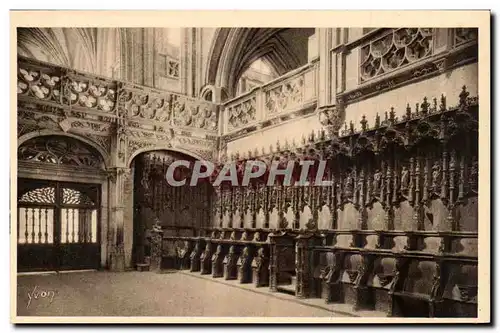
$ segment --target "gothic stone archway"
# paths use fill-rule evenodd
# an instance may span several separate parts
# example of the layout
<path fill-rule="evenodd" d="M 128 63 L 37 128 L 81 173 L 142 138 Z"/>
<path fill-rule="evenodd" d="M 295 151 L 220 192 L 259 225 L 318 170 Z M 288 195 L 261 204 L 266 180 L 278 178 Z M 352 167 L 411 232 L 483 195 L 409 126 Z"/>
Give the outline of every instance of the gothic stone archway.
<path fill-rule="evenodd" d="M 103 265 L 102 248 L 105 244 L 100 237 L 107 228 L 102 222 L 107 216 L 101 208 L 106 202 L 102 194 L 106 187 L 106 176 L 103 157 L 95 149 L 76 139 L 63 136 L 39 136 L 23 142 L 18 148 L 18 190 L 17 227 L 18 271 L 59 270 L 98 268 Z"/>

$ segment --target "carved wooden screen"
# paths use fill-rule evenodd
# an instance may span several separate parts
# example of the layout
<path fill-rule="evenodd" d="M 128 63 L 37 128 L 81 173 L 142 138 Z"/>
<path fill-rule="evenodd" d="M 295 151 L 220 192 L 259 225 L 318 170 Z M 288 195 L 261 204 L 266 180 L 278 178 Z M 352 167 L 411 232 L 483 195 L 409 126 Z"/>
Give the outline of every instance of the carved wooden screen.
<path fill-rule="evenodd" d="M 142 154 L 135 161 L 135 174 L 136 190 L 135 205 L 137 209 L 141 211 L 141 218 L 147 226 L 154 223 L 156 218 L 166 227 L 181 230 L 195 229 L 210 226 L 210 218 L 211 186 L 208 182 L 202 182 L 195 186 L 189 186 L 189 178 L 185 185 L 177 187 L 169 185 L 166 180 L 167 169 L 172 162 L 179 159 L 186 160 L 194 160 L 184 155 L 168 152 L 155 152 Z M 187 168 L 178 167 L 176 170 L 187 173 L 179 176 L 182 180 L 188 173 Z"/>
<path fill-rule="evenodd" d="M 86 168 L 101 169 L 103 166 L 103 160 L 99 153 L 81 141 L 69 137 L 53 136 L 42 136 L 30 140 L 22 144 L 18 149 L 18 161 L 25 161 L 47 163 L 72 166 L 79 168 Z"/>

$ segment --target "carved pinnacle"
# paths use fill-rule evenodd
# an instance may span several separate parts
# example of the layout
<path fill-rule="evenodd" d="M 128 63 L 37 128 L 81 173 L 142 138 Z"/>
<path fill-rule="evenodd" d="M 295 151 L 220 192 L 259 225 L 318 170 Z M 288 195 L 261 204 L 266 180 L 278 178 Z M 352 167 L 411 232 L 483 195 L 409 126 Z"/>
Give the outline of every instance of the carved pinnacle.
<path fill-rule="evenodd" d="M 363 132 L 367 130 L 367 122 L 365 114 L 364 116 L 363 114 L 362 119 L 360 122 L 361 126 Z"/>

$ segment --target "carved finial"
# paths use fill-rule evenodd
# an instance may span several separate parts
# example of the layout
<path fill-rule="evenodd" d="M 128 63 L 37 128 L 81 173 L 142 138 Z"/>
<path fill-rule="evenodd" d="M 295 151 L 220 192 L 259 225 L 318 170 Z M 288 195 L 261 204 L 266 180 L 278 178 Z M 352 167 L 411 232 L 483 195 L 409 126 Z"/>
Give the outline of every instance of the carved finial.
<path fill-rule="evenodd" d="M 348 127 L 347 122 L 345 122 L 344 131 L 344 133 L 348 133 Z"/>
<path fill-rule="evenodd" d="M 380 126 L 380 116 L 378 112 L 377 112 L 375 120 L 375 128 L 381 127 Z"/>
<path fill-rule="evenodd" d="M 301 138 L 301 144 L 304 145 L 306 144 L 306 139 L 304 133 Z"/>
<path fill-rule="evenodd" d="M 292 140 L 292 146 L 291 144 L 292 148 L 296 148 L 296 142 L 294 137 Z"/>
<path fill-rule="evenodd" d="M 419 113 L 419 103 L 416 103 L 415 108 L 415 113 L 418 117 Z"/>
<path fill-rule="evenodd" d="M 322 129 L 320 131 L 320 140 L 323 141 L 324 141 L 326 137 L 325 135 L 325 131 L 326 130 Z"/>
<path fill-rule="evenodd" d="M 437 99 L 435 96 L 433 99 L 433 107 L 432 112 L 437 112 Z"/>
<path fill-rule="evenodd" d="M 269 146 L 269 151 L 271 154 L 274 150 L 274 148 L 272 144 Z"/>
<path fill-rule="evenodd" d="M 355 130 L 354 128 L 354 124 L 351 119 L 350 124 L 350 133 L 353 134 L 354 134 Z"/>
<path fill-rule="evenodd" d="M 230 155 L 230 161 L 234 161 L 235 159 L 235 155 L 236 154 L 232 153 Z"/>
<path fill-rule="evenodd" d="M 276 151 L 278 152 L 282 151 L 281 150 L 279 139 L 278 139 L 276 143 Z"/>
<path fill-rule="evenodd" d="M 310 136 L 309 135 L 309 140 L 310 142 L 314 142 L 315 140 L 315 134 L 314 130 L 312 130 Z"/>
<path fill-rule="evenodd" d="M 263 146 L 261 149 L 262 156 L 266 155 L 265 149 Z"/>
<path fill-rule="evenodd" d="M 466 89 L 466 88 L 465 84 L 462 88 L 462 90 L 459 96 L 459 108 L 461 111 L 465 109 L 467 106 L 467 99 L 469 95 L 469 93 Z"/>
<path fill-rule="evenodd" d="M 257 148 L 255 148 L 253 154 L 254 157 L 257 157 L 259 154 L 259 152 Z"/>
<path fill-rule="evenodd" d="M 389 112 L 385 111 L 385 117 L 384 122 L 387 123 L 388 121 L 388 113 Z"/>
<path fill-rule="evenodd" d="M 361 121 L 360 120 L 361 128 L 361 129 L 363 132 L 367 130 L 367 122 L 366 117 L 367 116 L 363 115 Z"/>
<path fill-rule="evenodd" d="M 247 153 L 248 152 L 243 152 L 241 156 L 242 161 L 243 160 L 246 160 L 248 158 Z"/>
<path fill-rule="evenodd" d="M 234 156 L 236 161 L 239 160 L 240 156 L 240 154 L 237 150 Z"/>
<path fill-rule="evenodd" d="M 285 139 L 284 149 L 287 150 L 289 150 L 290 147 L 287 139 Z"/>
<path fill-rule="evenodd" d="M 411 108 L 408 102 L 406 109 L 406 120 L 410 120 L 411 118 Z"/>
<path fill-rule="evenodd" d="M 391 124 L 394 124 L 396 120 L 395 114 L 394 107 L 391 107 L 391 109 L 389 115 L 389 120 Z"/>
<path fill-rule="evenodd" d="M 422 110 L 421 110 L 424 115 L 428 114 L 429 110 L 429 107 L 430 105 L 427 100 L 427 97 L 424 97 L 423 102 L 421 105 Z"/>
<path fill-rule="evenodd" d="M 446 111 L 446 98 L 443 93 L 441 96 L 440 102 L 440 106 L 439 107 L 441 112 Z"/>

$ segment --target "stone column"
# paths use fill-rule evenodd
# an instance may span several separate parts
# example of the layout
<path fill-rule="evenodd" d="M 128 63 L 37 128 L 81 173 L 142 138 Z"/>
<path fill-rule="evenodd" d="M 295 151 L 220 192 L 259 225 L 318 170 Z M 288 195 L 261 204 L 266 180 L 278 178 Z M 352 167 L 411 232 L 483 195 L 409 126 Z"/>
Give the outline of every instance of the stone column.
<path fill-rule="evenodd" d="M 108 187 L 109 201 L 108 205 L 109 209 L 109 229 L 108 240 L 110 257 L 109 260 L 109 269 L 113 271 L 123 271 L 128 265 L 125 260 L 124 235 L 125 183 L 131 175 L 130 169 L 127 166 L 127 131 L 125 125 L 126 110 L 122 109 L 118 110 L 119 116 L 115 125 L 114 135 L 112 136 L 111 149 L 111 166 L 108 170 L 109 182 Z"/>
<path fill-rule="evenodd" d="M 333 32 L 331 28 L 318 28 L 316 32 L 319 43 L 318 42 L 319 50 L 318 49 L 319 57 L 319 76 L 318 103 L 318 107 L 322 107 L 331 104 L 332 100 L 332 92 L 331 85 L 332 87 L 331 76 L 330 74 L 333 69 L 331 51 L 332 45 L 332 37 Z"/>
<path fill-rule="evenodd" d="M 110 257 L 109 269 L 113 271 L 124 271 L 126 265 L 125 260 L 124 237 L 124 184 L 130 175 L 130 169 L 121 167 L 115 167 L 109 170 L 109 210 L 110 232 L 108 240 Z"/>
<path fill-rule="evenodd" d="M 154 227 L 150 232 L 151 255 L 150 266 L 150 271 L 154 271 L 156 272 L 161 271 L 161 266 L 163 249 L 162 244 L 163 246 L 163 232 L 160 227 Z"/>
<path fill-rule="evenodd" d="M 301 235 L 296 238 L 296 273 L 297 279 L 296 292 L 296 296 L 300 298 L 307 298 L 311 297 L 315 290 L 312 262 L 313 258 L 311 248 L 312 247 L 321 243 L 320 239 L 316 236 L 311 234 L 309 235 Z"/>

